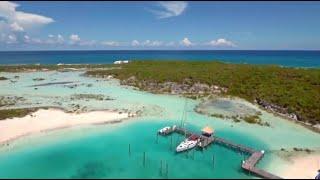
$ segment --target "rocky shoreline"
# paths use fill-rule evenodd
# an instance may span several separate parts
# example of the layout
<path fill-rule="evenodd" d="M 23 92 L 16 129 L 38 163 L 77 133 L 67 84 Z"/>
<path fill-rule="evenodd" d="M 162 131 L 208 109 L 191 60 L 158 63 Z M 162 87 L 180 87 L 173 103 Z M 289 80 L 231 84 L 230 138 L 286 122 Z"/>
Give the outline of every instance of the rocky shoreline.
<path fill-rule="evenodd" d="M 222 96 L 227 94 L 229 88 L 223 87 L 216 85 L 210 85 L 202 83 L 194 83 L 189 79 L 183 79 L 182 83 L 172 82 L 166 82 L 160 83 L 151 81 L 143 80 L 139 80 L 134 76 L 132 76 L 127 79 L 120 80 L 120 84 L 123 85 L 136 87 L 139 90 L 147 91 L 153 93 L 160 94 L 164 94 L 181 95 L 189 98 L 196 99 L 206 97 L 210 95 L 215 95 Z M 255 99 L 254 103 L 263 109 L 274 114 L 282 117 L 305 127 L 315 132 L 320 133 L 320 124 L 312 124 L 307 122 L 303 122 L 301 117 L 297 114 L 293 112 L 289 112 L 287 108 L 284 108 L 274 104 L 265 101 L 261 99 Z M 109 75 L 101 77 L 103 78 L 111 79 L 114 78 L 112 75 Z M 102 76 L 94 76 L 96 77 L 100 77 Z"/>
<path fill-rule="evenodd" d="M 138 88 L 142 90 L 148 91 L 154 93 L 162 93 L 180 95 L 185 95 L 185 96 L 193 98 L 202 97 L 212 94 L 222 94 L 227 92 L 228 90 L 227 88 L 214 85 L 209 86 L 209 85 L 202 83 L 192 83 L 191 79 L 184 79 L 182 83 L 172 82 L 168 82 L 160 83 L 149 81 L 144 80 L 142 81 L 137 80 L 135 76 L 131 76 L 131 77 L 125 80 L 121 80 L 120 83 L 122 85 L 133 86 Z"/>
<path fill-rule="evenodd" d="M 293 113 L 289 113 L 287 109 L 276 105 L 271 103 L 269 103 L 260 99 L 256 99 L 255 102 L 258 105 L 265 110 L 269 112 L 279 116 L 283 118 L 291 121 L 298 124 L 303 126 L 315 132 L 320 133 L 320 124 L 313 124 L 306 122 L 302 121 L 302 119 L 298 114 L 291 112 Z"/>

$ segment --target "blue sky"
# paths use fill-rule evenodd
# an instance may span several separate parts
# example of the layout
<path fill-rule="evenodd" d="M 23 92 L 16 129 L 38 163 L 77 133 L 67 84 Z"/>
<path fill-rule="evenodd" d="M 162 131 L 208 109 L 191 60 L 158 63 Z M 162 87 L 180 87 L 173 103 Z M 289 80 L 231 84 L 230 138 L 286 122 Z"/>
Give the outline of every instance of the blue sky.
<path fill-rule="evenodd" d="M 320 2 L 198 2 L 194 1 L 190 2 L 87 2 L 6 2 L 0 1 L 0 50 L 50 50 L 73 49 L 165 49 L 255 49 L 259 50 L 263 49 L 276 50 L 286 49 L 291 50 L 299 49 L 304 50 L 320 50 Z"/>

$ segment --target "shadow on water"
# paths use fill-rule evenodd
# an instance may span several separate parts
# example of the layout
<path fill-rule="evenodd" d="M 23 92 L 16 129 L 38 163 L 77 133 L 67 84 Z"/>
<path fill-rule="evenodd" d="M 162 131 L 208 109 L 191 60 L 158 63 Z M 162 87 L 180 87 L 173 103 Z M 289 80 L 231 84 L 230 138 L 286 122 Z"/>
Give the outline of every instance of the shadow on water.
<path fill-rule="evenodd" d="M 85 164 L 77 170 L 76 174 L 70 177 L 73 179 L 84 179 L 97 178 L 101 178 L 105 177 L 106 173 L 106 171 L 107 173 L 109 168 L 105 166 L 105 165 L 103 162 L 99 161 L 92 161 L 94 162 L 89 162 Z"/>

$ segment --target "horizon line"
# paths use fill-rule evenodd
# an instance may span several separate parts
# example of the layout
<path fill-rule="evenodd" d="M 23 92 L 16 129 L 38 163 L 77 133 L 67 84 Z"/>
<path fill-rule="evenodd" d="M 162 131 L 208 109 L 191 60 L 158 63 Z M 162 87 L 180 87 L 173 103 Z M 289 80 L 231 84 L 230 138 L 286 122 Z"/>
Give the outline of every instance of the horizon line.
<path fill-rule="evenodd" d="M 226 49 L 217 50 L 207 49 L 170 49 L 171 50 L 165 49 L 140 49 L 142 50 L 134 49 L 120 49 L 112 50 L 92 49 L 84 50 L 78 49 L 70 50 L 66 49 L 68 50 L 0 50 L 0 52 L 37 52 L 41 51 L 46 52 L 50 51 L 54 52 L 61 51 L 320 51 L 320 49 L 318 50 L 312 50 L 294 49 L 280 49 L 276 50 L 268 49 L 260 49 L 262 50 L 256 49 L 240 49 L 236 50 Z"/>

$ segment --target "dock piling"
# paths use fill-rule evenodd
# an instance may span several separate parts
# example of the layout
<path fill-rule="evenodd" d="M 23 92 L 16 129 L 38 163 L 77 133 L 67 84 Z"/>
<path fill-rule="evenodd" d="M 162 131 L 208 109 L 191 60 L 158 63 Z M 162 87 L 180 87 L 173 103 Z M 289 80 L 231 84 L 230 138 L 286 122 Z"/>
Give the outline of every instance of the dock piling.
<path fill-rule="evenodd" d="M 129 157 L 131 157 L 131 147 L 129 143 L 128 150 Z"/>
<path fill-rule="evenodd" d="M 162 176 L 162 160 L 160 160 L 160 176 Z"/>
<path fill-rule="evenodd" d="M 213 170 L 215 166 L 215 161 L 214 154 L 213 153 L 212 158 Z"/>
<path fill-rule="evenodd" d="M 166 178 L 168 178 L 168 163 L 166 163 Z"/>
<path fill-rule="evenodd" d="M 143 166 L 145 167 L 146 154 L 144 151 L 143 156 Z"/>

